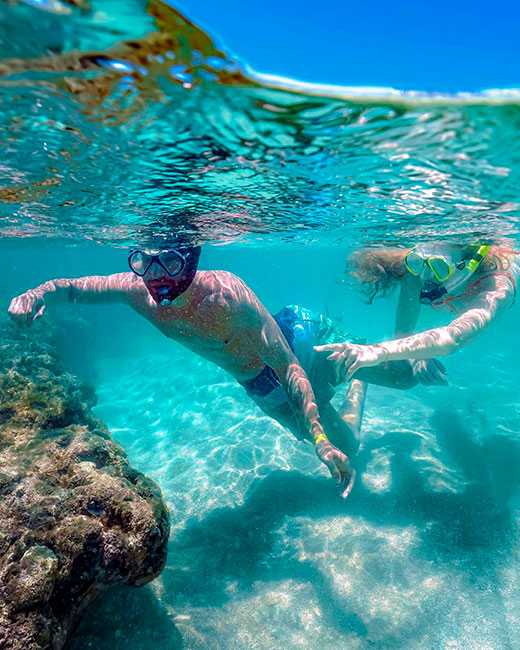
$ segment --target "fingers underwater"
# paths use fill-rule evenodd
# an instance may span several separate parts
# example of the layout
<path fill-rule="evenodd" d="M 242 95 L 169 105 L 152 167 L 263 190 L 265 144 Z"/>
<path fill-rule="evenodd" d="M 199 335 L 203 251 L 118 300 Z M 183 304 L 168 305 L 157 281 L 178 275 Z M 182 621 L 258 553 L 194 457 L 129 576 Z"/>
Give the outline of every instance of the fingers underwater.
<path fill-rule="evenodd" d="M 317 352 L 325 352 L 334 351 L 338 348 L 336 344 L 326 344 L 322 345 L 314 346 L 314 350 Z"/>
<path fill-rule="evenodd" d="M 345 482 L 346 483 L 346 487 L 342 490 L 341 494 L 341 498 L 346 499 L 350 494 L 354 485 L 356 477 L 356 471 L 352 469 L 352 472 Z"/>

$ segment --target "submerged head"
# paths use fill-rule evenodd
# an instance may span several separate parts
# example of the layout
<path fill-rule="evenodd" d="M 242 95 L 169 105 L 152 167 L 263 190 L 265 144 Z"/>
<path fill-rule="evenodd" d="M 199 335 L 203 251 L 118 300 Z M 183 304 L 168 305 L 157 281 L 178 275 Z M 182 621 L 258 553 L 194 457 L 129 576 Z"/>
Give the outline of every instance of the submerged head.
<path fill-rule="evenodd" d="M 189 288 L 196 274 L 201 251 L 201 246 L 181 244 L 166 248 L 146 248 L 133 250 L 128 257 L 130 269 L 137 275 L 142 278 L 149 292 L 156 303 L 162 306 L 168 306 Z"/>
<path fill-rule="evenodd" d="M 348 261 L 348 271 L 362 286 L 368 296 L 370 304 L 378 296 L 388 295 L 408 275 L 416 276 L 420 280 L 422 288 L 428 292 L 436 290 L 448 283 L 454 283 L 456 277 L 469 269 L 473 271 L 481 270 L 487 272 L 508 268 L 514 251 L 507 246 L 491 245 L 483 258 L 479 259 L 480 244 L 454 244 L 432 242 L 427 244 L 419 244 L 413 248 L 381 247 L 364 248 L 352 254 Z M 472 265 L 475 259 L 479 261 L 473 269 Z"/>

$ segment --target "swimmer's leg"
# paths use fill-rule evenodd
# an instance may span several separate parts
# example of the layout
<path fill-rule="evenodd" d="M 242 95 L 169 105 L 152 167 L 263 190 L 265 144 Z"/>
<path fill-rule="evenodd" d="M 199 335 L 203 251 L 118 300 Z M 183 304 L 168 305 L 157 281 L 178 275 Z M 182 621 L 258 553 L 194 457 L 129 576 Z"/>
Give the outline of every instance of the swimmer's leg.
<path fill-rule="evenodd" d="M 361 426 L 366 398 L 367 389 L 368 387 L 366 383 L 357 379 L 351 381 L 348 391 L 345 396 L 345 399 L 339 414 L 342 420 L 350 427 L 359 442 Z"/>
<path fill-rule="evenodd" d="M 319 410 L 325 432 L 334 445 L 349 456 L 353 456 L 358 450 L 360 443 L 360 431 L 366 396 L 367 387 L 365 383 L 358 380 L 352 380 L 339 413 L 329 402 L 325 404 L 319 404 Z"/>

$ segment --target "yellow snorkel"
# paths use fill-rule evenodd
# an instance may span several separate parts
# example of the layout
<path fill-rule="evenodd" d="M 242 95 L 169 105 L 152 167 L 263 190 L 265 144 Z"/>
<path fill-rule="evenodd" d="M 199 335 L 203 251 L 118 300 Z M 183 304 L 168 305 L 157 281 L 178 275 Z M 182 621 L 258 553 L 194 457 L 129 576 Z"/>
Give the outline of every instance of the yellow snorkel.
<path fill-rule="evenodd" d="M 483 244 L 485 245 L 480 245 L 473 257 L 467 262 L 467 268 L 473 273 L 477 270 L 481 263 L 484 259 L 489 253 L 491 249 L 491 245 L 487 244 Z"/>
<path fill-rule="evenodd" d="M 453 270 L 447 280 L 443 282 L 436 282 L 423 287 L 420 294 L 421 303 L 432 304 L 440 300 L 447 294 L 453 293 L 460 287 L 466 283 L 469 279 L 478 269 L 485 258 L 489 253 L 491 249 L 491 245 L 487 244 L 480 244 L 472 255 L 470 259 L 462 260 L 455 265 L 452 261 L 453 266 Z"/>

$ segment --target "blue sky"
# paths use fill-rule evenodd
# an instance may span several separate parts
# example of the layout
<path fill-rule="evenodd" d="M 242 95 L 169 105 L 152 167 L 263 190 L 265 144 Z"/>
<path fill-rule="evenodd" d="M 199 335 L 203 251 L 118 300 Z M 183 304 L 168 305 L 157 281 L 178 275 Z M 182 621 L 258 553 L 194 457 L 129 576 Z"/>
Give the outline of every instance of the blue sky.
<path fill-rule="evenodd" d="M 350 85 L 388 85 L 401 88 L 436 91 L 479 90 L 492 87 L 520 87 L 520 2 L 507 1 L 459 0 L 374 0 L 367 2 L 343 0 L 323 0 L 311 2 L 287 0 L 182 0 L 177 3 L 173 0 L 174 4 L 257 70 L 289 76 L 309 81 Z"/>

